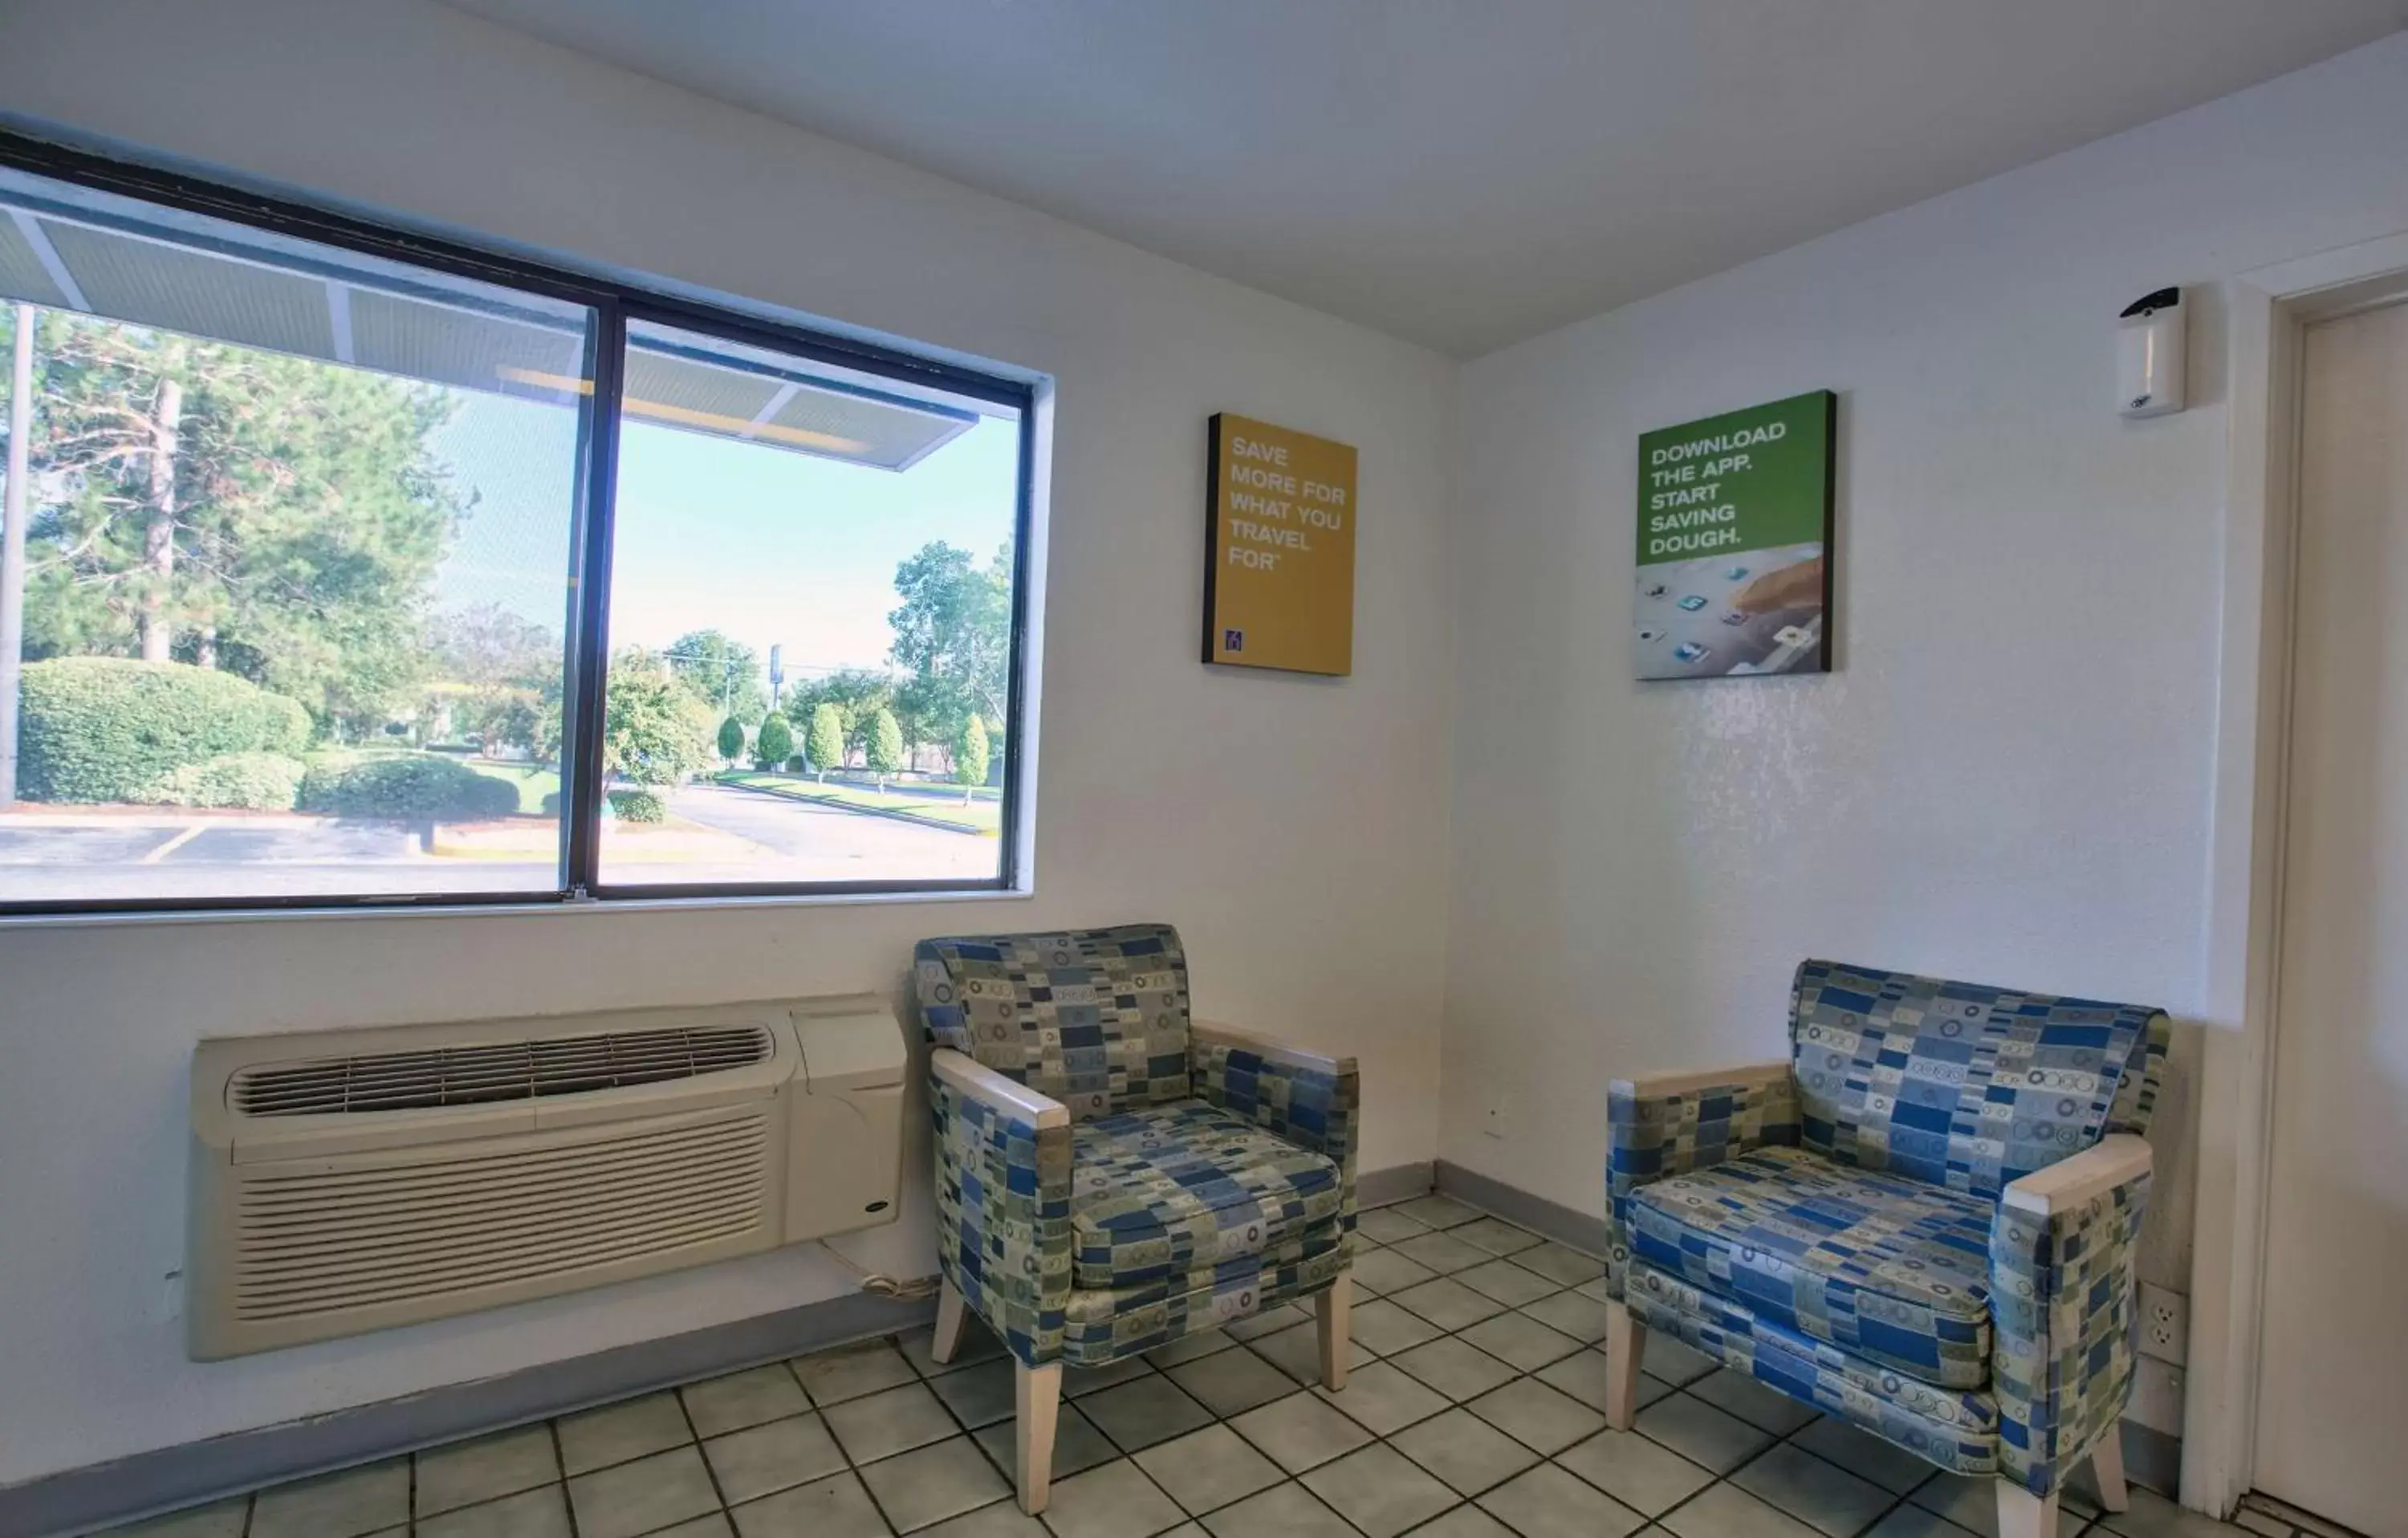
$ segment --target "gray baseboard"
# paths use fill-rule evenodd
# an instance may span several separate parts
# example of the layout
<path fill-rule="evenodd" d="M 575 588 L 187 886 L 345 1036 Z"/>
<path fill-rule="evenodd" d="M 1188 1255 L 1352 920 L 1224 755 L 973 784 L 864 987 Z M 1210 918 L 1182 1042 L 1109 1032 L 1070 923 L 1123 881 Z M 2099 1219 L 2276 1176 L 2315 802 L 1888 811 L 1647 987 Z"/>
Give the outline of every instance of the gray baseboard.
<path fill-rule="evenodd" d="M 1434 1188 L 1433 1166 L 1427 1161 L 1367 1171 L 1358 1171 L 1356 1178 L 1357 1206 L 1362 1209 L 1384 1205 L 1426 1194 Z"/>
<path fill-rule="evenodd" d="M 796 1355 L 916 1328 L 933 1318 L 933 1305 L 856 1294 L 721 1326 L 673 1335 L 489 1378 L 66 1471 L 0 1488 L 0 1538 L 52 1538 L 114 1525 L 279 1482 L 338 1469 Z M 1426 1194 L 1434 1185 L 1431 1164 L 1418 1163 L 1357 1173 L 1358 1203 L 1369 1207 Z"/>
<path fill-rule="evenodd" d="M 85 1532 L 266 1485 L 372 1460 L 771 1360 L 916 1328 L 933 1318 L 934 1303 L 853 1294 L 767 1315 L 652 1340 L 423 1393 L 158 1450 L 0 1487 L 0 1538 L 43 1538 Z"/>
<path fill-rule="evenodd" d="M 1437 1189 L 1561 1243 L 1592 1255 L 1604 1255 L 1609 1229 L 1603 1215 L 1562 1205 L 1441 1159 L 1434 1165 Z"/>

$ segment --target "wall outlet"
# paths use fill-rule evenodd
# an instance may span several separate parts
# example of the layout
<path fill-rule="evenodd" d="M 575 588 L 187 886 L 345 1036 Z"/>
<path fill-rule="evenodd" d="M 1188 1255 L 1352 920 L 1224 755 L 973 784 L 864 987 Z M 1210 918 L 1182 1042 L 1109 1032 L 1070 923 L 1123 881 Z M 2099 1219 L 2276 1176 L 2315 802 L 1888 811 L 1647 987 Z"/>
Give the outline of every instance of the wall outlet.
<path fill-rule="evenodd" d="M 2139 1286 L 2140 1354 L 2173 1365 L 2186 1364 L 2189 1322 L 2186 1296 L 2162 1286 L 2143 1282 Z"/>
<path fill-rule="evenodd" d="M 1502 1091 L 1494 1091 L 1490 1095 L 1485 1105 L 1481 1126 L 1483 1135 L 1493 1140 L 1505 1141 L 1515 1119 L 1515 1102 L 1512 1096 Z"/>
<path fill-rule="evenodd" d="M 2186 1374 L 2180 1367 L 2144 1357 L 2136 1361 L 2132 1391 L 2124 1417 L 2174 1438 L 2182 1436 Z"/>

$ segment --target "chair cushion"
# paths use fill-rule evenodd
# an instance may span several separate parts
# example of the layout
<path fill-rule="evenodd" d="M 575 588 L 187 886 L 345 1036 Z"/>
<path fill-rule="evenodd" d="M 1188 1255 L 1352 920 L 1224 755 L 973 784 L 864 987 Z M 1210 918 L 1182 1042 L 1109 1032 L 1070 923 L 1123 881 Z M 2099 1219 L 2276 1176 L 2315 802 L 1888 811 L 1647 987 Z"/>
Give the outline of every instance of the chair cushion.
<path fill-rule="evenodd" d="M 1073 1130 L 1071 1216 L 1074 1240 L 1074 1286 L 1084 1289 L 1124 1288 L 1260 1254 L 1339 1214 L 1342 1198 L 1340 1172 L 1334 1161 L 1289 1143 L 1231 1114 L 1197 1100 L 1143 1107 L 1076 1124 Z"/>
<path fill-rule="evenodd" d="M 922 941 L 915 949 L 914 987 L 931 1044 L 953 1048 L 1066 1105 L 1074 1122 L 1190 1097 L 1187 968 L 1178 933 L 1166 925 L 1131 925 L 1111 928 L 1055 933 L 942 938 Z"/>
<path fill-rule="evenodd" d="M 2167 1029 L 2164 1013 L 2150 1007 L 2040 995 L 1811 959 L 1799 968 L 1793 991 L 1791 1034 L 1804 1146 L 1842 1164 L 1899 1173 L 1993 1200 L 2014 1180 L 2089 1147 L 2108 1129 L 2144 1131 L 2155 1099 Z"/>
<path fill-rule="evenodd" d="M 1725 1163 L 1638 1187 L 1631 1211 L 1632 1248 L 1637 1258 L 1815 1341 L 1940 1387 L 1978 1388 L 1988 1382 L 1991 1342 L 1987 1243 L 1994 1208 L 1990 1202 L 1912 1179 L 1839 1165 L 1803 1149 L 1764 1148 Z"/>
<path fill-rule="evenodd" d="M 1323 1289 L 1351 1262 L 1351 1238 L 1340 1217 L 1333 1216 L 1290 1236 L 1264 1252 L 1125 1286 L 1071 1291 L 1066 1310 L 1062 1359 L 1074 1365 L 1099 1366 L 1268 1310 L 1283 1301 Z"/>

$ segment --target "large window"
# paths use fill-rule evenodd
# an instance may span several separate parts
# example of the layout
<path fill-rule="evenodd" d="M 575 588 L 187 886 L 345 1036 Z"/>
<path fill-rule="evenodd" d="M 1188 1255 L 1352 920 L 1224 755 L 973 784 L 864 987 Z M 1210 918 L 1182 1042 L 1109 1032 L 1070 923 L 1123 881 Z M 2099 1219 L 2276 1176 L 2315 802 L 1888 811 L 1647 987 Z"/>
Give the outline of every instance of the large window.
<path fill-rule="evenodd" d="M 0 399 L 7 461 L 0 541 L 0 911 L 991 888 L 1010 884 L 1031 402 L 1025 385 L 0 138 Z"/>

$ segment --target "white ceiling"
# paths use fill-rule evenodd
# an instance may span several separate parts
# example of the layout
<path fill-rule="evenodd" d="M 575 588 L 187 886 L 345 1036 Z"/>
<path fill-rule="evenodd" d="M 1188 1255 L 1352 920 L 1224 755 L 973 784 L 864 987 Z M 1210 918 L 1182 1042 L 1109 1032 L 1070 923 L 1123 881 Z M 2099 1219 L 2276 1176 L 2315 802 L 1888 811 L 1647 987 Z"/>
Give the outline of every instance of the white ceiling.
<path fill-rule="evenodd" d="M 2408 0 L 452 0 L 463 8 L 641 72 L 886 154 L 1261 289 L 1464 356 L 1477 353 L 2281 74 L 2408 25 Z"/>

